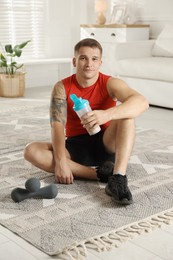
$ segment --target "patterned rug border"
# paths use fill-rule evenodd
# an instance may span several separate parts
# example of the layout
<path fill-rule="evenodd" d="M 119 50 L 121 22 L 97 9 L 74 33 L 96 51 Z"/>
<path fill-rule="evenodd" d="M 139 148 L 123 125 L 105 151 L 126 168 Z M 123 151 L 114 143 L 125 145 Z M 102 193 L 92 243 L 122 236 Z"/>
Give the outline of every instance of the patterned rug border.
<path fill-rule="evenodd" d="M 70 257 L 70 260 L 76 260 L 76 259 L 80 260 L 85 259 L 88 255 L 88 249 L 93 249 L 99 252 L 109 251 L 115 248 L 118 248 L 121 244 L 126 242 L 145 232 L 145 233 L 149 233 L 157 228 L 161 228 L 163 224 L 169 225 L 173 219 L 173 206 L 172 208 L 151 216 L 139 221 L 134 222 L 117 229 L 102 234 L 98 236 L 95 236 L 87 240 L 82 241 L 66 248 L 62 251 L 57 251 L 54 253 L 48 255 L 53 256 L 59 256 L 63 259 L 68 259 L 65 257 Z"/>

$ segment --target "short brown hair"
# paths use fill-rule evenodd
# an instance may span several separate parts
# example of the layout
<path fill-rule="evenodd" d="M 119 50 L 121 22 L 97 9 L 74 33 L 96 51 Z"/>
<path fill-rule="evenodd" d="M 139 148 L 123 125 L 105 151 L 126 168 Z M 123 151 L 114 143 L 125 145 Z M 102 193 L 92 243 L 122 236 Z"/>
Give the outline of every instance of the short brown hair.
<path fill-rule="evenodd" d="M 74 50 L 75 53 L 79 51 L 80 48 L 86 46 L 84 47 L 98 48 L 100 51 L 102 57 L 102 54 L 103 50 L 101 45 L 97 40 L 90 38 L 86 38 L 80 41 L 75 45 Z"/>

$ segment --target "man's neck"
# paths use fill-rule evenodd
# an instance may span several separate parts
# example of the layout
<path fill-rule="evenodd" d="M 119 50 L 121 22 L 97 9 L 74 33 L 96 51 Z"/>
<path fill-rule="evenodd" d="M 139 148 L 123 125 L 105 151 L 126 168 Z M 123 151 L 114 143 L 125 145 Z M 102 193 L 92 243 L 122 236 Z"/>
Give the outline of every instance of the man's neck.
<path fill-rule="evenodd" d="M 92 86 L 97 80 L 99 76 L 99 72 L 95 77 L 91 78 L 82 78 L 78 75 L 76 73 L 76 79 L 78 83 L 81 87 L 86 88 Z"/>

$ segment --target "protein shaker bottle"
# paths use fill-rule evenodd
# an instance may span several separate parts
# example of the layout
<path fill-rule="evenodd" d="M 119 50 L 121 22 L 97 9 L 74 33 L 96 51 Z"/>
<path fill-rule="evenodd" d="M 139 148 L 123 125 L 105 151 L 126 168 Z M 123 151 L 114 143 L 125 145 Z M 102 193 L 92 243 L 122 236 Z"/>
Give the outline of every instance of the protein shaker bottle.
<path fill-rule="evenodd" d="M 89 104 L 89 101 L 81 98 L 81 97 L 78 98 L 75 94 L 71 94 L 70 97 L 74 104 L 73 108 L 74 110 L 77 114 L 80 119 L 84 114 L 85 114 L 91 111 L 92 111 L 92 110 Z M 93 135 L 97 133 L 101 130 L 100 126 L 98 126 L 100 125 L 96 126 L 89 130 L 88 133 L 91 135 Z"/>

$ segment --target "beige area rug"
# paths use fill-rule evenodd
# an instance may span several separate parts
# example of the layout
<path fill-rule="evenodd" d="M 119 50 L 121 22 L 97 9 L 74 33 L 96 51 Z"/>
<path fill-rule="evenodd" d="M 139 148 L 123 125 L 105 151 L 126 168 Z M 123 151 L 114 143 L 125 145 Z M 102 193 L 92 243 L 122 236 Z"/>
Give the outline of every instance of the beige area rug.
<path fill-rule="evenodd" d="M 42 187 L 55 181 L 52 175 L 33 167 L 24 161 L 23 156 L 23 149 L 26 144 L 33 140 L 50 140 L 50 131 L 48 109 L 48 104 L 39 104 L 31 106 L 24 104 L 20 107 L 19 104 L 15 109 L 11 108 L 0 110 L 0 224 L 18 235 L 36 247 L 49 255 L 58 255 L 59 259 L 84 259 L 87 254 L 87 249 L 92 248 L 99 251 L 108 250 L 118 246 L 125 241 L 142 232 L 149 231 L 163 223 L 169 223 L 173 216 L 173 135 L 170 135 L 149 129 L 143 129 L 137 127 L 136 143 L 128 167 L 127 171 L 130 188 L 133 194 L 134 204 L 124 207 L 119 206 L 106 195 L 104 189 L 104 185 L 98 182 L 92 181 L 75 180 L 74 185 L 63 185 L 57 184 L 58 190 L 58 194 L 56 198 L 51 200 L 39 199 L 29 199 L 19 203 L 13 203 L 10 195 L 12 190 L 17 187 L 24 187 L 24 183 L 28 178 L 35 177 L 40 179 Z"/>

